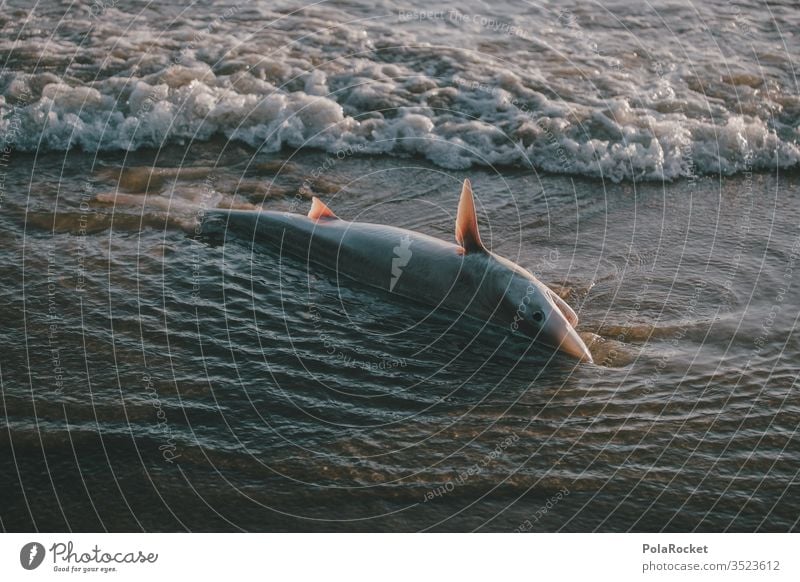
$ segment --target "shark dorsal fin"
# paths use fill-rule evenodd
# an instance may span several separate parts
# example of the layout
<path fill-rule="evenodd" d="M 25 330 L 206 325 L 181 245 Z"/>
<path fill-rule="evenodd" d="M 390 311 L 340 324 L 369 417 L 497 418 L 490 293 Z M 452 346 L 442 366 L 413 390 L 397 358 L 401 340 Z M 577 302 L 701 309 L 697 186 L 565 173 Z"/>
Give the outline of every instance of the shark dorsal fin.
<path fill-rule="evenodd" d="M 477 218 L 471 186 L 469 179 L 465 179 L 462 189 L 457 214 L 455 233 L 455 237 L 457 242 L 463 249 L 465 253 L 482 252 L 486 250 L 481 240 L 478 228 Z"/>
<path fill-rule="evenodd" d="M 322 218 L 338 218 L 320 199 L 315 196 L 312 199 L 312 205 L 307 216 L 313 220 L 318 220 Z"/>

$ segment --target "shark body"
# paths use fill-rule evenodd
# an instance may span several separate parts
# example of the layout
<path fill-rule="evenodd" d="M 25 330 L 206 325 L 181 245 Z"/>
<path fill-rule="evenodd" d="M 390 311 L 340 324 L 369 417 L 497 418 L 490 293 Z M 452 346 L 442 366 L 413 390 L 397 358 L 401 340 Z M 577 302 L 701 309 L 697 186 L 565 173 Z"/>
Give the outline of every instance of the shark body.
<path fill-rule="evenodd" d="M 462 189 L 456 224 L 456 244 L 410 230 L 386 225 L 341 220 L 317 198 L 313 198 L 312 207 L 307 216 L 286 212 L 237 210 L 211 212 L 224 220 L 227 228 L 252 237 L 296 258 L 334 271 L 338 274 L 387 292 L 435 307 L 440 307 L 506 328 L 557 349 L 564 354 L 583 362 L 592 362 L 592 355 L 575 330 L 577 315 L 564 301 L 526 269 L 486 249 L 480 239 L 471 186 L 467 179 Z"/>

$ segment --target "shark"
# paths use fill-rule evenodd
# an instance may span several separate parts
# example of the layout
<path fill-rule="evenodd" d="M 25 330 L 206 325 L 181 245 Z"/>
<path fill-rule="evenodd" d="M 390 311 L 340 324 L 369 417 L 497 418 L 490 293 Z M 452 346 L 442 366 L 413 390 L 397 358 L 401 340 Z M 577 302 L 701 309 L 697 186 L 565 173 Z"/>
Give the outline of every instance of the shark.
<path fill-rule="evenodd" d="M 463 184 L 458 205 L 455 227 L 455 242 L 450 242 L 418 232 L 388 225 L 342 220 L 319 197 L 314 197 L 308 214 L 263 210 L 211 210 L 205 215 L 223 220 L 226 231 L 236 231 L 276 248 L 281 252 L 393 295 L 480 320 L 548 347 L 579 362 L 593 363 L 592 355 L 575 328 L 578 323 L 578 315 L 562 298 L 525 268 L 487 249 L 480 236 L 472 186 L 468 178 Z"/>

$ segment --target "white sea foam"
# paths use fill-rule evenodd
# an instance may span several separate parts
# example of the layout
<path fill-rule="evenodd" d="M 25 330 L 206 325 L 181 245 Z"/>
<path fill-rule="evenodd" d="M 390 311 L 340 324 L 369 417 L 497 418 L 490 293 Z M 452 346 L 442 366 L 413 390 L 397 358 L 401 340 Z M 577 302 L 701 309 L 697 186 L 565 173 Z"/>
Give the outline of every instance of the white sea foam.
<path fill-rule="evenodd" d="M 159 12 L 146 13 L 124 30 L 119 23 L 131 20 L 121 1 L 99 14 L 76 11 L 60 25 L 69 31 L 91 29 L 90 37 L 65 33 L 46 43 L 46 31 L 55 25 L 48 16 L 32 17 L 42 32 L 19 39 L 6 33 L 0 51 L 20 57 L 0 74 L 0 138 L 21 150 L 50 149 L 129 150 L 224 137 L 268 151 L 309 146 L 333 152 L 355 146 L 363 153 L 423 156 L 444 168 L 461 169 L 476 165 L 511 165 L 612 179 L 672 179 L 702 174 L 797 166 L 800 161 L 800 97 L 777 81 L 746 72 L 744 64 L 727 65 L 728 75 L 721 81 L 712 56 L 699 51 L 682 61 L 652 38 L 637 37 L 640 54 L 630 56 L 618 33 L 580 28 L 580 18 L 565 19 L 564 13 L 513 14 L 519 34 L 503 34 L 507 27 L 482 25 L 482 18 L 407 19 L 388 9 L 384 18 L 366 22 L 329 5 L 295 14 L 238 6 L 200 15 L 173 12 L 170 27 Z M 605 55 L 593 39 L 605 42 Z"/>

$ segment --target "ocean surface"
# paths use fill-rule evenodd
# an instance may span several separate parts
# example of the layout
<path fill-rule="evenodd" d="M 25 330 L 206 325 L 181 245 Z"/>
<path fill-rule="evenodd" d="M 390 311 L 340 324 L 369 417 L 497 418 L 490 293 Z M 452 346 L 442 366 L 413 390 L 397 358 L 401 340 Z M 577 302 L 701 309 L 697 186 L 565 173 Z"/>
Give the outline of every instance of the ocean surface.
<path fill-rule="evenodd" d="M 0 1 L 0 529 L 9 531 L 793 531 L 800 529 L 800 339 L 797 333 L 800 312 L 800 10 L 794 2 L 524 2 L 472 0 L 438 8 L 422 1 L 186 2 Z M 580 365 L 505 334 L 458 325 L 445 315 L 343 280 L 234 233 L 208 233 L 204 216 L 215 207 L 305 212 L 317 194 L 343 219 L 392 224 L 451 240 L 461 181 L 472 179 L 484 241 L 495 251 L 532 271 L 574 306 L 596 363 Z"/>

